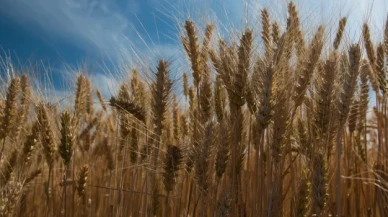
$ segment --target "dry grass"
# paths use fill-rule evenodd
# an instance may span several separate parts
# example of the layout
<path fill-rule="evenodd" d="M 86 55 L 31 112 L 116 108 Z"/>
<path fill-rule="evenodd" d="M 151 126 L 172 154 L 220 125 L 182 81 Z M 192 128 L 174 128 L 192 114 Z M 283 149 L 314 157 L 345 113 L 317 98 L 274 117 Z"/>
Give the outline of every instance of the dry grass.
<path fill-rule="evenodd" d="M 309 38 L 301 27 L 296 6 L 290 2 L 287 24 L 284 28 L 272 21 L 269 11 L 265 9 L 261 11 L 262 29 L 259 36 L 249 28 L 240 33 L 239 40 L 233 41 L 215 37 L 217 27 L 210 23 L 202 32 L 191 19 L 184 23 L 185 34 L 181 38 L 192 72 L 182 74 L 182 93 L 175 92 L 169 61 L 159 60 L 151 83 L 142 79 L 138 70 L 132 70 L 130 80 L 122 83 L 117 94 L 105 100 L 86 75 L 79 75 L 74 93 L 74 104 L 55 108 L 45 101 L 35 102 L 38 95 L 30 85 L 27 75 L 15 76 L 9 81 L 6 96 L 1 101 L 0 117 L 1 163 L 0 192 L 0 216 L 166 216 L 253 216 L 280 217 L 332 216 L 379 217 L 388 216 L 388 164 L 387 67 L 388 21 L 383 41 L 376 48 L 371 39 L 369 26 L 365 23 L 361 29 L 364 44 L 341 44 L 342 37 L 346 32 L 347 17 L 340 19 L 335 37 L 330 40 L 324 26 L 317 26 Z M 367 115 L 370 96 L 376 96 L 372 115 Z M 176 96 L 184 95 L 184 101 L 180 102 Z M 364 50 L 368 59 L 362 59 Z M 369 92 L 369 84 L 375 92 Z"/>

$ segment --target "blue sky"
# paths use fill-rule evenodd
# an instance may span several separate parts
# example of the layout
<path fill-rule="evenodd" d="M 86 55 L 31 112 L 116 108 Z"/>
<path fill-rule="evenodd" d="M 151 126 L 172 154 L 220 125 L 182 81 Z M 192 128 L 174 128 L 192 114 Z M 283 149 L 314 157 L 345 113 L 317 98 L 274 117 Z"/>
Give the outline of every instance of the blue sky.
<path fill-rule="evenodd" d="M 216 23 L 220 34 L 227 35 L 226 29 L 231 26 L 235 29 L 243 29 L 246 22 L 256 26 L 259 33 L 258 13 L 262 7 L 268 7 L 273 18 L 285 21 L 287 1 L 282 0 L 153 0 L 3 0 L 0 6 L 0 46 L 2 50 L 1 55 L 3 59 L 6 54 L 10 54 L 15 63 L 22 66 L 39 61 L 49 66 L 54 77 L 54 87 L 59 90 L 67 88 L 63 81 L 54 76 L 72 75 L 72 69 L 76 69 L 86 63 L 89 72 L 98 86 L 113 85 L 117 79 L 112 75 L 118 66 L 123 64 L 123 58 L 135 66 L 138 61 L 153 61 L 161 57 L 179 62 L 185 62 L 176 59 L 181 57 L 182 51 L 179 40 L 181 23 L 189 17 L 203 25 L 210 20 Z M 360 39 L 358 30 L 364 21 L 371 23 L 371 28 L 377 39 L 383 30 L 383 24 L 387 16 L 388 2 L 381 0 L 338 0 L 318 0 L 314 1 L 302 0 L 295 0 L 302 15 L 302 24 L 306 29 L 316 23 L 337 24 L 339 17 L 348 15 L 349 21 L 347 40 L 352 41 Z M 106 73 L 107 69 L 113 73 Z M 110 81 L 104 83 L 105 78 Z M 104 88 L 104 92 L 111 91 Z"/>

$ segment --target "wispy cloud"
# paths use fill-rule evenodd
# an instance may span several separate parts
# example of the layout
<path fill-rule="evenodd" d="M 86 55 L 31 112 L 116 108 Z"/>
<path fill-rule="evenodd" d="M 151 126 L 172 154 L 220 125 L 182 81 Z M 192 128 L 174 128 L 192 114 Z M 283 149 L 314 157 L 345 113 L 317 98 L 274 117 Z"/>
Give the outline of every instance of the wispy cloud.
<path fill-rule="evenodd" d="M 126 10 L 122 9 L 123 5 L 117 5 L 114 1 L 92 0 L 36 0 L 32 1 L 28 0 L 5 0 L 0 7 L 0 12 L 32 31 L 39 28 L 40 37 L 48 39 L 55 42 L 64 41 L 69 44 L 73 44 L 84 50 L 88 50 L 92 52 L 98 51 L 109 54 L 112 54 L 121 48 L 127 37 L 133 36 L 134 34 L 130 26 L 129 17 L 137 12 L 138 5 L 135 1 L 131 1 L 131 6 Z"/>
<path fill-rule="evenodd" d="M 347 27 L 349 34 L 353 34 L 350 39 L 357 40 L 359 36 L 361 27 L 364 22 L 369 22 L 369 24 L 380 31 L 383 29 L 387 16 L 388 2 L 384 0 L 329 0 L 321 1 L 299 0 L 295 0 L 301 21 L 302 26 L 307 30 L 312 26 L 316 26 L 320 24 L 324 24 L 328 27 L 333 27 L 333 31 L 335 31 L 340 17 L 348 17 L 348 23 Z M 287 15 L 287 6 L 289 1 L 283 0 L 264 0 L 260 1 L 252 0 L 226 0 L 226 8 L 233 11 L 241 19 L 247 19 L 252 23 L 257 22 L 257 19 L 260 19 L 260 10 L 264 8 L 269 8 L 272 19 L 282 21 L 284 25 L 285 23 Z M 248 19 L 245 14 L 249 14 Z"/>
<path fill-rule="evenodd" d="M 137 1 L 121 1 L 115 0 L 109 1 L 99 0 L 4 0 L 0 6 L 0 13 L 34 34 L 51 46 L 56 46 L 56 43 L 67 44 L 77 47 L 88 55 L 87 59 L 93 67 L 92 71 L 96 71 L 100 73 L 91 73 L 93 83 L 98 84 L 104 94 L 111 94 L 116 91 L 117 77 L 126 72 L 120 64 L 125 64 L 125 67 L 130 68 L 140 64 L 155 63 L 157 58 L 177 59 L 180 47 L 177 34 L 173 40 L 162 39 L 171 37 L 175 24 L 170 24 L 160 27 L 160 23 L 171 21 L 164 20 L 162 12 L 156 8 L 163 3 L 157 0 Z M 77 66 L 64 62 L 56 67 L 56 71 L 62 71 L 54 80 L 72 77 L 77 70 Z M 61 48 L 57 48 L 58 54 L 61 55 Z M 160 12 L 154 16 L 147 15 Z M 103 71 L 109 71 L 109 73 L 101 73 Z M 157 32 L 157 38 L 153 32 Z M 99 61 L 102 56 L 103 62 Z M 93 55 L 91 60 L 89 54 Z M 154 68 L 148 65 L 149 69 Z"/>
<path fill-rule="evenodd" d="M 64 40 L 90 52 L 100 52 L 111 55 L 121 51 L 128 46 L 128 40 L 134 45 L 145 48 L 145 43 L 152 43 L 148 41 L 143 43 L 132 26 L 134 22 L 148 22 L 148 25 L 144 27 L 146 31 L 159 28 L 152 25 L 154 17 L 149 17 L 147 21 L 137 19 L 135 14 L 147 13 L 146 9 L 158 11 L 157 6 L 163 12 L 183 19 L 187 15 L 202 13 L 206 16 L 213 12 L 218 17 L 236 26 L 240 25 L 247 19 L 255 22 L 258 18 L 259 9 L 267 6 L 276 17 L 284 20 L 286 14 L 287 0 L 265 0 L 261 1 L 253 0 L 214 0 L 209 2 L 203 1 L 195 1 L 189 2 L 174 0 L 127 1 L 81 0 L 3 0 L 0 8 L 0 12 L 28 28 L 33 30 L 37 28 L 43 30 L 42 38 L 48 38 L 53 41 Z M 354 25 L 358 25 L 369 16 L 376 21 L 384 20 L 388 3 L 383 0 L 365 1 L 367 0 L 341 1 L 332 0 L 322 1 L 311 1 L 301 0 L 296 2 L 300 11 L 305 25 L 309 25 L 313 21 L 334 21 L 336 17 L 350 15 L 350 22 Z M 160 35 L 169 34 L 161 30 Z M 250 17 L 244 17 L 247 11 Z M 164 22 L 174 22 L 174 20 L 168 20 Z M 206 9 L 203 4 L 211 7 Z M 147 35 L 142 36 L 147 39 Z M 158 44 L 162 42 L 153 42 Z"/>
<path fill-rule="evenodd" d="M 47 39 L 48 43 L 54 44 L 58 42 L 65 42 L 76 46 L 87 53 L 102 54 L 107 56 L 111 60 L 122 54 L 131 61 L 144 62 L 154 61 L 158 58 L 172 59 L 181 62 L 178 58 L 182 58 L 182 51 L 179 40 L 179 33 L 176 22 L 182 22 L 189 16 L 203 24 L 209 21 L 215 21 L 221 33 L 230 27 L 237 30 L 245 28 L 244 23 L 256 24 L 260 25 L 260 9 L 266 7 L 270 9 L 272 19 L 280 20 L 285 23 L 287 12 L 287 0 L 213 0 L 209 1 L 203 0 L 190 1 L 180 0 L 152 0 L 138 1 L 134 0 L 124 1 L 115 0 L 109 1 L 99 0 L 4 0 L 0 6 L 0 13 L 8 17 L 36 34 L 43 39 Z M 368 1 L 364 0 L 346 0 L 342 1 L 332 0 L 320 1 L 296 0 L 300 12 L 302 24 L 307 31 L 310 27 L 323 22 L 335 30 L 339 17 L 344 16 L 349 16 L 348 36 L 349 40 L 358 40 L 355 28 L 359 30 L 363 22 L 370 20 L 372 25 L 378 24 L 375 29 L 382 30 L 382 24 L 385 20 L 388 4 L 383 0 Z"/>

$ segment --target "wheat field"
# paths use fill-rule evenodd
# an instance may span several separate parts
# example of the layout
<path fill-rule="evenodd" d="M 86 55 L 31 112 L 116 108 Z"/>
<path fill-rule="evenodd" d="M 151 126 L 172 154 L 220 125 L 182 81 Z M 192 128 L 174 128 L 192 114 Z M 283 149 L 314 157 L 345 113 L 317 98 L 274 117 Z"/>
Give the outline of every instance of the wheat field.
<path fill-rule="evenodd" d="M 181 46 L 190 70 L 186 72 L 175 72 L 170 60 L 160 59 L 152 70 L 152 77 L 145 79 L 140 69 L 134 68 L 129 72 L 130 78 L 121 82 L 118 92 L 106 97 L 93 85 L 87 74 L 79 73 L 73 91 L 74 101 L 64 106 L 59 106 L 39 96 L 39 92 L 32 87 L 29 73 L 15 73 L 4 85 L 0 101 L 0 191 L 0 214 L 5 217 L 43 216 L 80 217 L 108 216 L 117 217 L 174 216 L 207 217 L 244 216 L 287 217 L 327 216 L 388 217 L 388 118 L 387 114 L 388 20 L 379 41 L 372 41 L 370 25 L 366 22 L 360 29 L 361 37 L 353 42 L 343 40 L 347 25 L 347 17 L 338 20 L 333 34 L 329 34 L 327 25 L 311 26 L 308 32 L 301 27 L 299 13 L 294 3 L 289 2 L 286 22 L 275 21 L 267 9 L 261 10 L 261 30 L 255 31 L 248 27 L 231 38 L 224 38 L 215 33 L 218 27 L 210 22 L 202 29 L 190 18 L 182 23 Z M 172 79 L 173 73 L 178 75 L 179 79 Z"/>

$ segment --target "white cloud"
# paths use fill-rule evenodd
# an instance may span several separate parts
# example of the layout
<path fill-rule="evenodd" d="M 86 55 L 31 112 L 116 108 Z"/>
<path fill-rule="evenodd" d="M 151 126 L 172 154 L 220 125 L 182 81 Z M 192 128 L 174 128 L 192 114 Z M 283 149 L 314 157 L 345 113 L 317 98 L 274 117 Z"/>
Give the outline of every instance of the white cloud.
<path fill-rule="evenodd" d="M 125 2 L 98 0 L 3 0 L 0 6 L 0 13 L 4 14 L 27 28 L 38 28 L 43 30 L 47 35 L 40 35 L 43 39 L 48 38 L 54 41 L 67 41 L 88 52 L 100 52 L 113 60 L 117 56 L 125 53 L 126 61 L 140 62 L 144 64 L 155 63 L 158 58 L 170 58 L 183 65 L 181 52 L 179 38 L 179 31 L 175 29 L 176 21 L 181 22 L 190 17 L 202 24 L 212 20 L 214 15 L 220 19 L 216 24 L 220 22 L 228 27 L 232 26 L 242 30 L 246 19 L 250 24 L 255 23 L 260 25 L 260 10 L 265 7 L 270 9 L 272 20 L 280 20 L 284 26 L 287 14 L 287 0 L 213 0 L 209 1 L 203 0 L 190 1 L 180 0 L 147 0 L 145 4 L 150 9 L 161 13 L 157 16 L 165 21 L 172 27 L 167 30 L 160 30 L 159 35 L 167 35 L 175 40 L 175 44 L 151 41 L 144 31 L 134 30 L 133 23 L 146 22 L 138 19 L 132 15 L 142 13 L 140 1 L 132 0 Z M 306 31 L 311 26 L 322 23 L 332 26 L 334 32 L 338 21 L 341 16 L 349 16 L 348 34 L 347 38 L 353 41 L 359 39 L 355 29 L 359 30 L 363 22 L 369 17 L 372 25 L 372 33 L 378 33 L 382 31 L 386 16 L 388 5 L 384 0 L 345 0 L 341 1 L 335 0 L 316 1 L 306 0 L 295 0 L 301 16 L 301 21 Z M 146 32 L 159 26 L 144 26 Z M 218 24 L 218 31 L 225 31 L 224 27 Z M 148 25 L 155 24 L 147 21 Z M 249 17 L 245 17 L 247 11 Z M 155 18 L 150 16 L 150 20 Z"/>
<path fill-rule="evenodd" d="M 110 72 L 102 73 L 89 73 L 93 86 L 100 89 L 105 97 L 116 94 L 121 78 L 128 69 L 139 65 L 145 69 L 145 79 L 149 70 L 155 70 L 158 58 L 166 58 L 172 61 L 172 67 L 174 72 L 190 71 L 190 67 L 181 49 L 179 39 L 179 32 L 174 29 L 176 24 L 171 22 L 182 22 L 189 17 L 199 21 L 200 26 L 213 19 L 213 15 L 220 20 L 215 22 L 226 26 L 217 25 L 218 31 L 228 34 L 224 28 L 232 27 L 241 30 L 246 27 L 242 25 L 247 19 L 250 24 L 260 24 L 260 10 L 265 7 L 269 9 L 272 20 L 280 21 L 284 25 L 286 21 L 288 0 L 199 0 L 195 1 L 175 0 L 147 0 L 148 7 L 152 7 L 161 13 L 161 17 L 165 15 L 166 21 L 173 28 L 159 32 L 160 36 L 166 34 L 176 40 L 175 44 L 168 44 L 160 42 L 152 42 L 146 34 L 137 35 L 143 32 L 134 29 L 132 23 L 144 22 L 131 15 L 142 13 L 139 1 L 129 0 L 126 4 L 115 1 L 95 0 L 3 0 L 0 6 L 0 12 L 14 20 L 24 27 L 32 29 L 39 28 L 46 34 L 39 36 L 43 39 L 49 39 L 54 42 L 66 41 L 88 52 L 100 52 L 107 55 L 114 62 L 115 56 L 120 56 L 123 66 L 113 63 L 117 69 L 104 69 Z M 305 30 L 315 30 L 308 28 L 322 23 L 332 27 L 331 32 L 335 32 L 339 17 L 348 16 L 347 34 L 345 40 L 358 41 L 362 24 L 366 21 L 371 25 L 372 35 L 376 41 L 381 37 L 387 15 L 388 3 L 384 0 L 313 0 L 295 0 L 299 10 L 302 24 Z M 69 71 L 63 77 L 71 75 L 68 90 L 59 90 L 52 87 L 41 90 L 47 98 L 61 100 L 65 98 L 73 97 L 73 84 L 76 73 Z M 145 32 L 158 26 L 145 26 Z M 260 30 L 256 29 L 258 35 Z"/>
<path fill-rule="evenodd" d="M 97 74 L 91 74 L 89 77 L 94 88 L 98 88 L 101 92 L 104 97 L 109 97 L 113 95 L 117 94 L 119 87 L 120 83 L 119 79 L 111 74 L 105 74 L 99 73 Z"/>
<path fill-rule="evenodd" d="M 89 52 L 101 52 L 110 56 L 114 55 L 123 50 L 129 51 L 131 46 L 137 46 L 144 51 L 145 43 L 152 44 L 150 41 L 143 43 L 130 23 L 139 22 L 133 15 L 141 12 L 140 2 L 133 0 L 126 2 L 94 0 L 4 0 L 0 7 L 0 13 L 4 14 L 28 28 L 41 28 L 48 34 L 39 37 L 55 40 L 59 38 L 73 44 Z M 252 23 L 260 19 L 260 8 L 268 7 L 273 18 L 285 22 L 287 7 L 287 0 L 232 0 L 194 1 L 172 0 L 148 0 L 145 4 L 152 10 L 158 11 L 170 17 L 164 22 L 175 22 L 173 18 L 186 19 L 188 15 L 206 19 L 211 17 L 213 13 L 225 24 L 240 28 L 245 28 L 241 25 L 247 19 Z M 359 28 L 368 17 L 382 24 L 386 17 L 387 3 L 383 0 L 345 0 L 341 1 L 333 0 L 320 1 L 296 0 L 300 12 L 302 24 L 308 27 L 322 22 L 334 25 L 340 16 L 349 16 L 349 23 L 354 28 Z M 155 27 L 145 26 L 145 30 Z M 244 16 L 247 11 L 250 17 Z M 143 39 L 149 36 L 142 35 Z"/>
<path fill-rule="evenodd" d="M 360 28 L 364 22 L 368 22 L 372 26 L 380 31 L 384 28 L 384 24 L 387 18 L 388 2 L 384 0 L 318 0 L 314 1 L 308 0 L 294 0 L 297 7 L 302 25 L 306 29 L 312 26 L 316 26 L 320 24 L 324 24 L 334 27 L 333 32 L 336 28 L 340 17 L 348 17 L 348 29 L 352 40 L 357 40 L 360 32 Z M 272 19 L 283 22 L 285 24 L 287 13 L 287 5 L 289 1 L 283 0 L 263 0 L 259 1 L 255 0 L 226 0 L 226 8 L 238 14 L 238 17 L 246 18 L 245 14 L 248 9 L 248 18 L 252 22 L 260 21 L 260 10 L 264 8 L 268 8 Z"/>
<path fill-rule="evenodd" d="M 125 41 L 125 37 L 134 34 L 130 27 L 128 17 L 118 10 L 119 5 L 115 5 L 113 1 L 93 0 L 36 0 L 32 1 L 28 0 L 7 0 L 2 2 L 2 6 L 0 6 L 0 12 L 11 18 L 27 28 L 35 29 L 38 28 L 48 35 L 38 35 L 44 39 L 48 38 L 55 41 L 58 39 L 65 40 L 69 43 L 74 44 L 82 49 L 97 48 L 99 52 L 112 54 L 119 49 Z M 137 3 L 131 0 L 131 11 L 126 11 L 130 14 L 136 13 Z"/>

